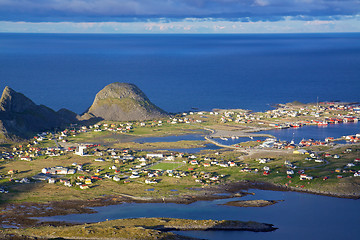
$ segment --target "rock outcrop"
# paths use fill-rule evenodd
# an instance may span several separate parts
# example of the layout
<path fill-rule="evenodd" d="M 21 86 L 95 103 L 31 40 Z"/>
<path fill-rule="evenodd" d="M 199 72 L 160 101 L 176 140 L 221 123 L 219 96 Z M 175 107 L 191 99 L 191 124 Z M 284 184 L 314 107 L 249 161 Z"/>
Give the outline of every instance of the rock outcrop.
<path fill-rule="evenodd" d="M 83 114 L 81 119 L 85 120 L 93 118 L 98 118 L 103 120 L 120 121 L 145 120 L 161 118 L 167 116 L 167 113 L 153 104 L 139 88 L 133 84 L 123 83 L 113 83 L 108 85 L 97 94 L 93 103 L 86 113 Z"/>
<path fill-rule="evenodd" d="M 22 94 L 21 94 L 6 86 L 0 100 L 0 138 L 4 139 L 13 138 L 26 138 L 37 132 L 57 128 L 76 121 L 76 114 L 68 110 L 61 110 L 57 112 L 43 105 L 37 105 L 31 100 Z"/>
<path fill-rule="evenodd" d="M 67 126 L 71 123 L 75 123 L 81 121 L 86 124 L 102 120 L 121 121 L 145 120 L 161 118 L 167 116 L 167 113 L 153 104 L 139 88 L 132 84 L 124 83 L 112 83 L 104 88 L 97 94 L 91 107 L 81 117 L 75 113 L 63 108 L 57 112 L 43 105 L 37 105 L 31 100 L 24 95 L 6 86 L 0 100 L 0 142 L 6 139 L 10 139 L 27 138 L 38 132 Z"/>

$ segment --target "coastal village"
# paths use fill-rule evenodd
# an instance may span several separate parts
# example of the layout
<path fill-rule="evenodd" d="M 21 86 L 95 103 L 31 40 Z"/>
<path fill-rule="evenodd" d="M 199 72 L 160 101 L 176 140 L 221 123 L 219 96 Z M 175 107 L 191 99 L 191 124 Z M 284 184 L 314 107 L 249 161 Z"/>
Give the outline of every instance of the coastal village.
<path fill-rule="evenodd" d="M 359 128 L 360 106 L 356 103 L 325 102 L 314 104 L 290 103 L 277 105 L 271 110 L 260 112 L 238 109 L 214 109 L 210 111 L 191 111 L 174 114 L 169 114 L 152 104 L 134 84 L 114 83 L 107 86 L 96 95 L 94 102 L 87 112 L 80 116 L 67 110 L 54 111 L 44 106 L 38 106 L 25 96 L 6 87 L 0 100 L 0 141 L 0 199 L 2 206 L 0 238 L 7 239 L 14 236 L 21 240 L 23 236 L 50 237 L 111 238 L 118 237 L 130 239 L 184 239 L 168 230 L 224 230 L 265 232 L 277 230 L 272 224 L 255 222 L 225 221 L 217 222 L 211 219 L 200 224 L 198 220 L 180 219 L 148 218 L 125 219 L 80 225 L 64 222 L 42 222 L 37 218 L 42 217 L 95 212 L 91 207 L 114 205 L 125 203 L 182 203 L 187 204 L 203 200 L 234 199 L 253 194 L 251 189 L 257 189 L 305 192 L 344 198 L 360 198 L 360 133 Z M 275 137 L 270 130 L 283 132 L 292 129 L 299 131 L 312 128 L 313 133 L 333 127 L 348 127 L 352 130 L 347 134 L 297 140 L 291 136 L 284 139 Z M 239 200 L 223 204 L 235 207 L 262 207 L 277 204 L 276 200 Z M 170 228 L 165 226 L 169 221 L 174 223 Z M 161 222 L 160 226 L 153 226 L 154 222 Z M 21 102 L 27 102 L 25 109 Z"/>
<path fill-rule="evenodd" d="M 257 181 L 268 182 L 294 190 L 305 190 L 319 193 L 325 189 L 324 193 L 339 192 L 338 183 L 360 183 L 360 133 L 335 138 L 329 135 L 326 139 L 304 139 L 298 143 L 286 141 L 262 134 L 263 130 L 274 129 L 299 128 L 311 125 L 322 127 L 332 124 L 357 124 L 360 117 L 360 107 L 356 104 L 326 102 L 318 104 L 280 104 L 275 109 L 264 112 L 253 112 L 246 110 L 219 110 L 183 113 L 158 120 L 119 122 L 104 121 L 89 125 L 74 124 L 60 131 L 39 133 L 29 141 L 3 148 L 0 155 L 2 166 L 0 184 L 1 199 L 21 199 L 23 195 L 29 197 L 25 185 L 43 186 L 47 184 L 59 187 L 65 192 L 69 189 L 80 191 L 109 194 L 114 193 L 141 196 L 159 195 L 168 197 L 188 194 L 191 189 L 204 188 L 239 181 Z M 178 150 L 166 149 L 166 142 L 159 149 L 143 144 L 136 144 L 132 147 L 118 141 L 118 136 L 129 137 L 143 137 L 189 134 L 199 130 L 205 137 L 203 141 L 195 141 L 191 144 L 200 147 L 210 143 L 219 146 L 216 150 L 206 149 L 192 154 L 182 150 L 188 145 L 183 141 L 174 142 Z M 338 194 L 359 197 L 357 189 L 343 188 Z M 49 193 L 31 197 L 38 201 L 44 201 L 53 194 Z M 249 140 L 233 144 L 225 144 L 231 140 L 235 141 L 246 137 Z M 259 136 L 263 136 L 263 140 L 254 140 Z M 92 193 L 81 197 L 92 197 Z"/>

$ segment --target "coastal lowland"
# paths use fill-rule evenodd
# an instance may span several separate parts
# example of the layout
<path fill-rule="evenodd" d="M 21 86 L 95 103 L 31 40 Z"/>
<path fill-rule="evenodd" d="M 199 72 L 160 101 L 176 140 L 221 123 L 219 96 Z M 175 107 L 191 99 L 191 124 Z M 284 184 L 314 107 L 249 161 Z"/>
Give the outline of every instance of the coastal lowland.
<path fill-rule="evenodd" d="M 324 129 L 328 126 L 352 124 L 358 126 L 360 108 L 358 103 L 324 102 L 307 104 L 296 102 L 275 105 L 272 110 L 261 112 L 239 109 L 214 109 L 210 111 L 189 111 L 170 115 L 153 105 L 134 85 L 126 86 L 126 94 L 117 91 L 124 84 L 118 84 L 107 87 L 117 94 L 100 93 L 111 98 L 98 97 L 88 112 L 82 116 L 67 115 L 67 121 L 55 127 L 49 125 L 49 130 L 39 131 L 39 125 L 34 129 L 24 128 L 17 117 L 22 113 L 18 109 L 6 114 L 6 106 L 13 97 L 3 97 L 1 114 L 3 134 L 0 146 L 0 190 L 2 235 L 6 237 L 38 237 L 46 239 L 55 237 L 72 238 L 115 238 L 121 235 L 126 239 L 181 239 L 168 231 L 180 229 L 183 224 L 191 226 L 204 225 L 203 230 L 220 226 L 225 227 L 225 223 L 213 221 L 193 223 L 186 219 L 143 219 L 82 225 L 60 222 L 40 222 L 35 217 L 41 217 L 94 212 L 90 207 L 120 204 L 126 202 L 151 203 L 171 203 L 188 204 L 199 200 L 228 199 L 252 194 L 247 190 L 254 188 L 283 191 L 294 191 L 348 198 L 360 198 L 360 135 L 357 131 L 350 135 L 328 136 L 324 139 L 303 139 L 299 142 L 281 140 L 263 131 L 307 128 L 313 126 Z M 252 201 L 233 201 L 226 205 L 240 207 L 264 207 L 277 203 L 263 199 Z M 231 230 L 269 231 L 269 224 L 253 223 L 254 228 L 243 227 L 244 223 L 230 223 L 235 225 Z M 121 113 L 126 115 L 134 107 L 130 121 L 106 111 L 122 108 Z M 15 122 L 9 118 L 15 118 L 19 125 L 8 127 L 8 122 Z M 27 111 L 27 121 L 31 122 L 31 114 Z M 145 111 L 149 105 L 151 114 Z M 26 129 L 26 134 L 17 134 Z M 7 89 L 5 94 L 9 94 L 12 90 Z M 133 105 L 129 108 L 128 101 Z M 124 232 L 130 235 L 124 237 Z"/>

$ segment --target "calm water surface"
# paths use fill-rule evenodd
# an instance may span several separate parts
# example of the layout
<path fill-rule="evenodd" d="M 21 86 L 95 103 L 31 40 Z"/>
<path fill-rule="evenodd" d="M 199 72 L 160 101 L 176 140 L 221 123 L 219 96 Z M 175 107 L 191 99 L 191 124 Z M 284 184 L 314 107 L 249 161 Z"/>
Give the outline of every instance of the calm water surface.
<path fill-rule="evenodd" d="M 294 140 L 295 143 L 299 143 L 303 139 L 309 139 L 320 140 L 324 141 L 328 137 L 341 138 L 342 136 L 353 135 L 360 133 L 360 123 L 345 123 L 341 124 L 330 124 L 326 126 L 306 126 L 299 128 L 278 129 L 267 131 L 260 132 L 262 133 L 270 134 L 276 137 L 281 140 L 290 141 Z"/>
<path fill-rule="evenodd" d="M 111 82 L 127 82 L 136 84 L 158 106 L 169 112 L 189 111 L 193 106 L 205 111 L 214 108 L 240 108 L 256 110 L 264 110 L 269 108 L 271 104 L 290 102 L 296 100 L 304 102 L 315 102 L 318 96 L 320 101 L 329 100 L 360 101 L 358 91 L 360 87 L 360 34 L 241 34 L 219 35 L 186 35 L 70 34 L 14 34 L 0 33 L 0 90 L 7 85 L 31 98 L 38 104 L 43 104 L 57 110 L 64 107 L 79 113 L 84 112 L 92 103 L 97 92 Z"/>
<path fill-rule="evenodd" d="M 275 136 L 277 139 L 290 142 L 293 140 L 297 144 L 303 139 L 311 139 L 324 141 L 328 137 L 340 138 L 347 135 L 354 135 L 360 132 L 360 123 L 344 123 L 342 124 L 330 124 L 326 126 L 319 126 L 315 125 L 298 128 L 278 129 L 266 131 L 262 131 L 261 133 L 268 134 Z M 141 143 L 146 142 L 173 142 L 187 140 L 201 141 L 204 140 L 204 135 L 200 134 L 190 134 L 186 135 L 171 136 L 161 137 L 149 137 L 136 139 L 135 142 Z M 243 142 L 252 141 L 258 141 L 256 140 L 264 141 L 267 137 L 254 137 L 253 139 L 246 137 L 241 137 L 237 139 L 228 138 L 225 140 L 219 138 L 213 139 L 222 144 L 228 145 L 232 145 Z M 174 151 L 180 151 L 191 153 L 195 153 L 200 151 L 204 149 L 220 149 L 213 144 L 209 144 L 206 148 L 182 149 L 168 149 Z"/>
<path fill-rule="evenodd" d="M 202 201 L 187 205 L 173 204 L 145 204 L 127 203 L 119 205 L 94 208 L 99 212 L 94 214 L 82 214 L 51 217 L 42 219 L 48 220 L 82 222 L 95 222 L 123 218 L 146 217 L 166 217 L 200 219 L 221 219 L 264 222 L 273 224 L 280 229 L 273 232 L 264 233 L 244 232 L 213 231 L 205 232 L 195 232 L 181 233 L 184 234 L 209 239 L 300 239 L 351 239 L 359 232 L 357 230 L 359 222 L 357 214 L 360 210 L 360 205 L 358 200 L 335 198 L 302 193 L 290 192 L 281 192 L 258 190 L 249 190 L 255 193 L 254 197 L 251 195 L 241 198 L 236 199 L 241 200 L 261 199 L 274 200 L 285 200 L 274 205 L 261 208 L 245 208 L 217 205 L 226 202 L 230 200 Z"/>
<path fill-rule="evenodd" d="M 139 138 L 134 141 L 135 142 L 139 143 L 150 142 L 168 142 L 187 141 L 200 141 L 204 140 L 204 134 L 188 134 L 184 135 L 176 135 L 160 137 L 151 137 Z"/>
<path fill-rule="evenodd" d="M 169 112 L 189 111 L 193 106 L 205 111 L 214 108 L 241 108 L 262 111 L 270 108 L 271 104 L 290 102 L 296 100 L 304 102 L 315 102 L 318 96 L 320 101 L 331 100 L 360 101 L 358 92 L 360 88 L 360 34 L 302 34 L 192 35 L 106 35 L 50 34 L 10 34 L 0 33 L 0 90 L 8 85 L 17 91 L 21 92 L 39 104 L 43 104 L 57 110 L 64 107 L 79 113 L 84 112 L 92 103 L 97 92 L 111 82 L 127 82 L 136 84 L 158 106 Z M 286 200 L 275 205 L 262 208 L 240 208 L 216 205 L 225 201 L 199 202 L 188 205 L 164 204 L 127 204 L 98 208 L 99 213 L 86 215 L 71 215 L 54 217 L 50 220 L 65 220 L 93 222 L 109 219 L 136 217 L 172 217 L 202 219 L 225 219 L 250 220 L 271 223 L 278 227 L 277 231 L 269 233 L 231 232 L 212 232 L 190 233 L 194 236 L 212 239 L 353 239 L 358 236 L 360 204 L 354 200 L 334 198 L 289 192 L 276 192 L 255 190 L 256 196 L 248 196 L 243 199 L 263 199 Z M 323 128 L 312 127 L 268 132 L 281 139 L 298 142 L 303 138 L 323 139 L 328 136 L 337 137 L 342 135 L 359 133 L 359 125 L 352 125 L 352 129 L 346 130 L 348 125 L 343 125 L 341 131 L 336 124 Z"/>

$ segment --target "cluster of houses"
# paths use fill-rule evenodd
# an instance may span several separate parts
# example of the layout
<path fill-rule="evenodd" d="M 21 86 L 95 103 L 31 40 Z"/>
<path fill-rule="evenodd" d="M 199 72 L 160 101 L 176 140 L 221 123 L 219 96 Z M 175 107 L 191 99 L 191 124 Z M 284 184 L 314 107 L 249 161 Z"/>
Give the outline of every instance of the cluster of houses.
<path fill-rule="evenodd" d="M 76 172 L 76 170 L 60 166 L 55 166 L 57 167 L 46 168 L 44 168 L 40 171 L 44 174 L 59 175 L 75 174 Z"/>
<path fill-rule="evenodd" d="M 322 141 L 311 139 L 307 139 L 309 140 L 302 139 L 299 143 L 299 147 L 303 147 L 316 146 L 327 145 L 327 142 L 326 141 Z"/>
<path fill-rule="evenodd" d="M 5 159 L 9 160 L 14 159 L 15 156 L 16 155 L 10 152 L 3 152 L 3 154 L 2 152 L 0 156 L 1 158 L 1 159 L 5 160 Z"/>
<path fill-rule="evenodd" d="M 44 155 L 49 156 L 59 156 L 63 154 L 64 154 L 64 150 L 61 148 L 52 147 L 44 148 L 34 147 L 33 145 L 29 144 L 25 146 L 21 145 L 18 146 L 13 148 L 12 152 L 4 152 L 0 155 L 2 159 L 12 159 L 16 158 L 25 161 L 32 161 L 34 158 L 39 157 Z"/>
<path fill-rule="evenodd" d="M 73 134 L 87 132 L 92 131 L 97 132 L 106 131 L 117 132 L 126 133 L 133 129 L 133 123 L 129 122 L 125 123 L 108 123 L 96 124 L 88 126 L 81 126 L 76 130 L 70 130 Z"/>
<path fill-rule="evenodd" d="M 355 170 L 356 167 L 360 165 L 360 158 L 355 158 L 353 162 L 350 162 L 346 164 L 343 168 L 336 168 L 335 171 L 337 173 L 348 173 L 353 174 L 354 177 L 359 177 L 360 175 L 360 170 Z M 339 176 L 341 176 L 340 174 Z"/>
<path fill-rule="evenodd" d="M 339 113 L 339 119 L 351 118 L 351 115 L 356 115 L 359 111 L 359 105 L 349 104 L 343 103 L 338 104 L 333 102 L 326 102 L 315 105 L 303 106 L 298 107 L 281 104 L 277 109 L 271 110 L 266 112 L 266 117 L 269 118 L 293 117 L 302 116 L 311 116 L 320 117 L 323 115 L 334 113 Z M 346 111 L 346 115 L 342 114 Z"/>
<path fill-rule="evenodd" d="M 259 146 L 259 148 L 266 148 L 283 149 L 294 149 L 296 147 L 294 143 L 293 142 L 281 141 L 274 138 L 267 138 L 266 140 L 262 142 Z"/>
<path fill-rule="evenodd" d="M 360 142 L 360 134 L 355 134 L 357 135 L 353 135 L 343 136 L 343 138 L 347 141 L 355 143 Z"/>
<path fill-rule="evenodd" d="M 220 161 L 210 158 L 199 159 L 196 155 L 188 155 L 189 160 L 184 162 L 190 165 L 189 171 L 167 170 L 168 171 L 146 169 L 149 165 L 152 159 L 171 161 L 175 161 L 175 155 L 165 155 L 161 153 L 150 153 L 143 157 L 135 157 L 130 150 L 117 150 L 113 149 L 99 150 L 98 145 L 90 144 L 85 144 L 67 148 L 55 147 L 40 148 L 35 146 L 41 141 L 48 139 L 56 139 L 47 133 L 43 133 L 34 137 L 33 143 L 27 145 L 14 148 L 12 152 L 3 152 L 0 158 L 7 159 L 17 158 L 26 161 L 30 161 L 39 156 L 59 156 L 68 152 L 74 152 L 74 154 L 81 156 L 87 156 L 92 155 L 98 157 L 93 160 L 97 162 L 111 161 L 115 164 L 132 162 L 133 166 L 129 169 L 128 176 L 120 175 L 121 173 L 116 165 L 110 167 L 114 172 L 114 176 L 107 173 L 102 176 L 99 169 L 90 177 L 83 176 L 72 182 L 66 179 L 60 180 L 64 185 L 70 187 L 74 184 L 80 186 L 81 189 L 87 189 L 94 181 L 102 180 L 102 177 L 118 182 L 122 180 L 129 183 L 129 179 L 145 178 L 144 184 L 154 184 L 158 183 L 157 178 L 165 174 L 171 177 L 180 178 L 188 176 L 192 176 L 196 182 L 203 183 L 218 183 L 223 176 L 212 173 L 199 172 L 194 170 L 191 166 L 201 166 L 206 167 L 217 166 L 226 168 L 240 166 L 233 161 Z M 295 109 L 284 105 L 277 109 L 269 111 L 265 113 L 252 113 L 246 110 L 232 111 L 223 111 L 221 116 L 220 121 L 225 122 L 249 123 L 255 121 L 265 124 L 265 120 L 271 118 L 306 116 L 324 117 L 324 120 L 301 121 L 283 124 L 271 123 L 274 127 L 280 128 L 293 127 L 300 127 L 306 124 L 325 124 L 358 121 L 359 112 L 356 108 L 351 106 L 333 105 L 325 106 L 323 104 L 319 106 L 306 107 Z M 69 134 L 74 136 L 78 133 L 90 131 L 117 131 L 124 132 L 129 131 L 136 126 L 144 127 L 149 126 L 161 126 L 164 121 L 153 121 L 133 123 L 110 124 L 106 123 L 87 126 L 74 126 L 72 130 L 65 130 L 57 134 L 56 140 L 64 140 Z M 41 169 L 42 175 L 36 176 L 41 180 L 45 179 L 52 183 L 56 182 L 56 176 L 63 175 L 71 175 L 83 171 L 81 163 L 73 168 L 60 167 L 62 166 Z M 175 124 L 182 123 L 201 122 L 201 120 L 194 120 L 187 115 L 219 115 L 219 112 L 190 112 L 168 119 L 166 123 Z M 262 148 L 274 148 L 278 149 L 295 148 L 295 144 L 268 138 L 259 146 Z M 311 139 L 307 140 L 302 140 L 299 145 L 300 147 L 318 145 L 324 145 L 334 139 L 328 138 L 325 142 L 315 141 Z M 349 163 L 342 169 L 339 172 L 349 171 L 354 173 L 354 176 L 360 176 L 360 171 L 351 170 L 360 160 Z M 240 172 L 263 171 L 264 175 L 270 175 L 270 167 L 266 166 L 253 170 L 248 167 L 240 169 Z M 298 153 L 311 155 L 306 160 L 322 163 L 326 161 L 317 156 L 313 156 L 305 150 L 297 149 Z M 324 115 L 331 111 L 344 111 L 348 111 L 346 115 L 340 115 L 335 118 L 325 118 Z M 296 167 L 289 162 L 285 161 L 286 170 L 287 176 L 292 176 Z M 347 140 L 355 142 L 360 141 L 360 134 L 343 137 Z M 303 172 L 298 172 L 300 180 L 313 180 L 312 176 L 307 175 Z M 267 164 L 271 159 L 264 158 L 258 159 L 260 164 Z M 329 156 L 325 154 L 326 159 L 328 157 L 338 158 L 338 155 Z M 21 179 L 22 183 L 28 182 L 28 179 Z M 177 157 L 183 157 L 182 154 Z"/>
<path fill-rule="evenodd" d="M 222 161 L 220 162 L 215 159 L 213 159 L 205 158 L 204 161 L 200 161 L 199 159 L 199 161 L 195 159 L 189 161 L 188 163 L 191 165 L 203 165 L 204 167 L 217 166 L 223 167 L 225 168 L 229 167 L 233 167 L 237 166 L 235 162 L 233 161 Z M 205 161 L 209 161 L 207 162 L 203 162 Z"/>
<path fill-rule="evenodd" d="M 358 122 L 360 115 L 359 105 L 329 103 L 322 103 L 319 105 L 304 106 L 298 107 L 281 104 L 275 109 L 267 111 L 264 113 L 259 112 L 255 113 L 246 110 L 228 111 L 223 112 L 219 122 L 225 123 L 227 122 L 246 123 L 266 124 L 277 129 L 291 128 L 298 128 L 307 125 L 317 125 L 321 126 L 331 124 L 354 122 Z M 297 118 L 301 116 L 303 117 L 316 118 L 311 120 L 297 120 L 293 122 L 277 123 L 277 119 L 282 119 Z M 322 120 L 317 119 L 322 117 Z"/>
<path fill-rule="evenodd" d="M 251 123 L 256 120 L 258 121 L 264 119 L 263 116 L 256 114 L 251 113 L 250 111 L 244 110 L 240 110 L 236 111 L 224 111 L 220 119 L 220 122 L 224 123 L 228 122 L 243 123 Z"/>

